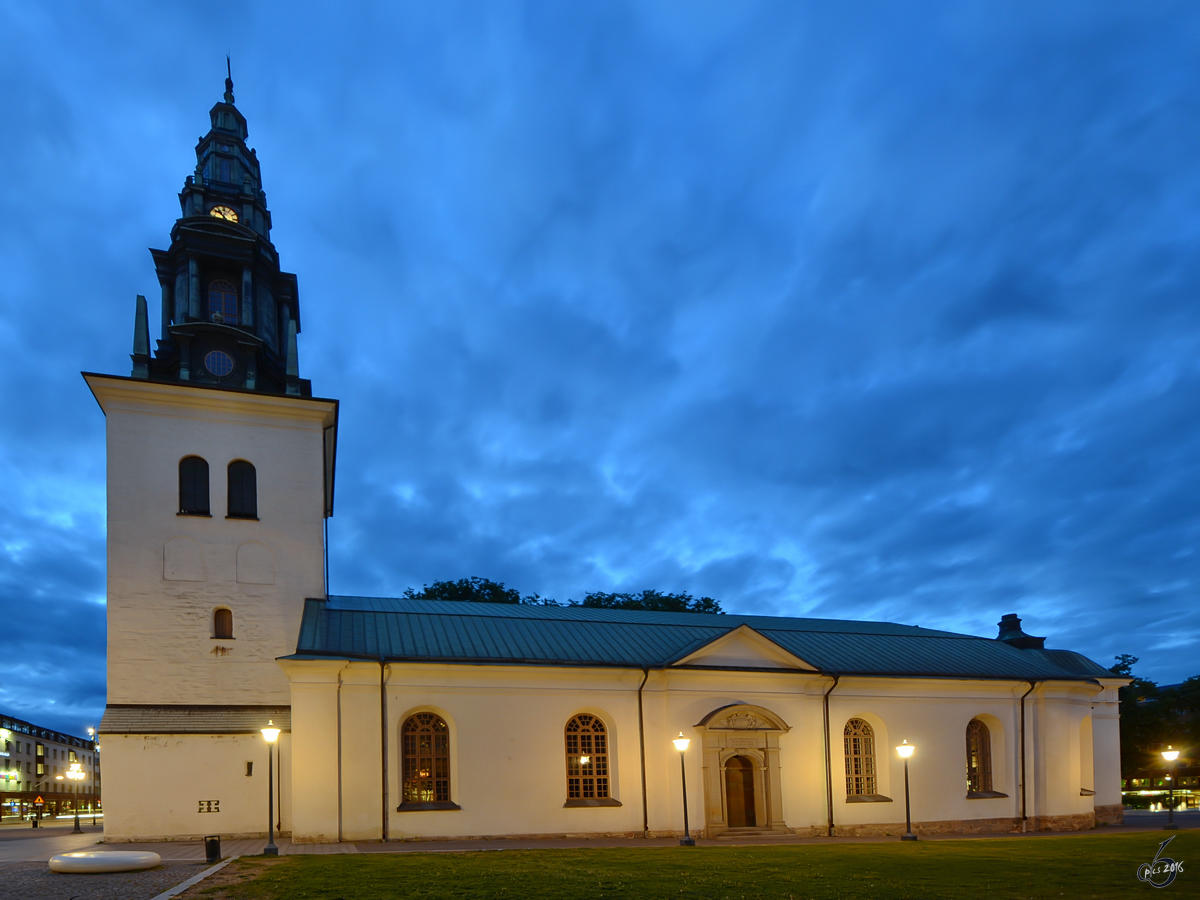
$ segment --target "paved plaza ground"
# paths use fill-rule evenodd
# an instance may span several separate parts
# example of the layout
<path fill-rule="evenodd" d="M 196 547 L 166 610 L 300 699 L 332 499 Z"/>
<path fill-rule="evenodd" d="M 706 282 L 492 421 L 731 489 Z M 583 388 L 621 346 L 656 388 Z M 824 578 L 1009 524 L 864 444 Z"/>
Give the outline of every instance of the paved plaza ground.
<path fill-rule="evenodd" d="M 0 825 L 0 870 L 7 895 L 28 900 L 72 898 L 79 900 L 151 900 L 206 869 L 204 846 L 199 841 L 101 845 L 103 826 L 83 825 L 84 834 L 73 835 L 70 821 L 33 829 L 26 822 Z M 672 848 L 678 842 L 670 839 L 655 840 L 425 841 L 323 845 L 295 845 L 285 838 L 277 841 L 282 856 L 358 854 L 361 859 L 381 854 L 452 853 L 486 850 L 580 850 L 594 848 Z M 145 872 L 101 875 L 66 875 L 50 873 L 46 864 L 51 855 L 76 850 L 103 848 L 149 850 L 159 853 L 165 865 Z M 1123 825 L 1102 827 L 1092 831 L 1061 835 L 931 836 L 920 839 L 926 843 L 972 840 L 998 845 L 1014 842 L 1039 842 L 1054 836 L 1070 839 L 1161 831 L 1167 814 L 1130 811 Z M 740 841 L 698 841 L 701 847 L 719 848 L 746 847 L 848 846 L 859 844 L 896 844 L 896 838 L 785 838 L 754 838 Z M 222 856 L 259 856 L 266 843 L 263 839 L 222 841 Z M 1164 893 L 1200 897 L 1200 859 L 1195 860 L 1197 875 L 1179 881 Z M 1184 832 L 1200 829 L 1200 811 L 1177 813 L 1176 820 Z M 203 892 L 213 882 L 205 881 L 181 895 L 185 900 L 206 896 Z M 1132 882 L 1129 889 L 1144 887 Z"/>

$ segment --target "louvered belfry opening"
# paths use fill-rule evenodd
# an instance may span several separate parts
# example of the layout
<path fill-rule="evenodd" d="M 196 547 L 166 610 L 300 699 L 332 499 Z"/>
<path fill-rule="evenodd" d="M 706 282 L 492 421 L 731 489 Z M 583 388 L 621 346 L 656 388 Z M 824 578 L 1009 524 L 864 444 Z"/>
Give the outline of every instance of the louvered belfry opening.
<path fill-rule="evenodd" d="M 257 518 L 257 491 L 255 466 L 244 460 L 235 460 L 228 465 L 228 516 L 232 518 Z"/>
<path fill-rule="evenodd" d="M 209 465 L 203 458 L 196 456 L 187 456 L 179 462 L 179 512 L 186 514 L 206 515 L 210 514 L 209 495 Z"/>

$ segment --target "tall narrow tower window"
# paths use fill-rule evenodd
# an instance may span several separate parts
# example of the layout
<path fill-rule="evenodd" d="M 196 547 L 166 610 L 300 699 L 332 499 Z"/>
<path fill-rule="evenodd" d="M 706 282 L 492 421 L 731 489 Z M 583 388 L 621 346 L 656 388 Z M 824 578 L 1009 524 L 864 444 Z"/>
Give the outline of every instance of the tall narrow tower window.
<path fill-rule="evenodd" d="M 221 608 L 214 611 L 214 632 L 213 637 L 217 639 L 233 640 L 233 618 L 232 613 L 229 609 Z"/>
<path fill-rule="evenodd" d="M 235 460 L 228 465 L 228 517 L 233 518 L 257 518 L 256 481 L 256 470 L 252 464 L 243 460 Z"/>
<path fill-rule="evenodd" d="M 222 322 L 226 324 L 236 325 L 238 321 L 238 304 L 237 289 L 232 283 L 222 280 L 210 282 L 208 293 L 208 309 L 210 317 L 213 321 Z"/>
<path fill-rule="evenodd" d="M 210 515 L 209 492 L 209 465 L 204 459 L 196 456 L 188 456 L 179 462 L 179 512 L 183 514 Z"/>

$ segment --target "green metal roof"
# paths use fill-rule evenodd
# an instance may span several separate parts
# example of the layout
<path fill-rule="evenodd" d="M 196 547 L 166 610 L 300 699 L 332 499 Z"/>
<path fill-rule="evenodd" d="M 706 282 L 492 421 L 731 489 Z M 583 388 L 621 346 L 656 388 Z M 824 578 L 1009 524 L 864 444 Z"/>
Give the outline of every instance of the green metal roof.
<path fill-rule="evenodd" d="M 637 667 L 659 668 L 672 665 L 743 624 L 825 673 L 900 676 L 1081 680 L 1112 676 L 1105 668 L 1070 650 L 1019 650 L 1001 641 L 892 623 L 845 620 L 651 612 L 573 607 L 551 607 L 378 598 L 334 597 L 306 601 L 295 658 L 378 659 L 389 661 Z"/>

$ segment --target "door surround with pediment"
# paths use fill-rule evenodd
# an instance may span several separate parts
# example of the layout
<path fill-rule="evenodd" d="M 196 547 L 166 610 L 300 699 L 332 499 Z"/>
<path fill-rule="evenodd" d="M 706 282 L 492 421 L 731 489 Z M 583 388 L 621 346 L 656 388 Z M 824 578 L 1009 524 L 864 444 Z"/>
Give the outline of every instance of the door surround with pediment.
<path fill-rule="evenodd" d="M 755 705 L 739 703 L 721 707 L 709 713 L 695 726 L 700 733 L 703 752 L 702 769 L 706 837 L 713 838 L 731 829 L 728 802 L 727 764 L 734 757 L 743 757 L 751 763 L 748 768 L 753 778 L 754 812 L 755 828 L 783 832 L 788 831 L 783 818 L 779 758 L 779 737 L 791 729 L 782 719 L 769 710 Z"/>

